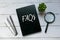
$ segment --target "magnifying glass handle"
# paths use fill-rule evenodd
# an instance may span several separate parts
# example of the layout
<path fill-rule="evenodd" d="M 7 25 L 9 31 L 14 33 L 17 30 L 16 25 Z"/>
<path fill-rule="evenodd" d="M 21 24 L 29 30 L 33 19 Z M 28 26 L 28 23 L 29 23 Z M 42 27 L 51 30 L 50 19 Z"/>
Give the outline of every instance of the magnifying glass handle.
<path fill-rule="evenodd" d="M 50 24 L 47 23 L 45 31 L 45 33 L 47 33 L 48 25 Z"/>

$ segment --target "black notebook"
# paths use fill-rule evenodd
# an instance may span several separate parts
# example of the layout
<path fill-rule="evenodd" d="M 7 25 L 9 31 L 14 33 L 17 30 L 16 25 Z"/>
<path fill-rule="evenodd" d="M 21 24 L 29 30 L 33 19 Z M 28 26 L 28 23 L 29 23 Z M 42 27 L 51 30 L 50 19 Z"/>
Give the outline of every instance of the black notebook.
<path fill-rule="evenodd" d="M 16 9 L 18 18 L 19 20 L 20 25 L 23 36 L 35 33 L 40 32 L 41 32 L 41 28 L 38 18 L 36 10 L 35 5 L 32 5 L 28 6 Z"/>

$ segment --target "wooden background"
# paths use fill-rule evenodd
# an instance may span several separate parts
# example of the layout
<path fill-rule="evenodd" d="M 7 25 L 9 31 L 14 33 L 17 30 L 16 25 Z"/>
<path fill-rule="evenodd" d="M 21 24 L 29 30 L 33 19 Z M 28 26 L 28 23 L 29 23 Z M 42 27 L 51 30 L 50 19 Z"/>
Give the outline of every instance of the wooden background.
<path fill-rule="evenodd" d="M 0 0 L 0 40 L 60 40 L 60 0 Z M 16 13 L 16 9 L 19 8 L 24 7 L 30 5 L 32 5 L 33 3 L 36 7 L 36 8 L 38 15 L 40 23 L 42 30 L 41 32 L 30 35 L 23 37 L 21 31 L 18 20 Z M 37 8 L 38 8 L 38 4 L 44 2 L 47 6 L 46 12 L 53 12 L 54 13 L 56 17 L 55 22 L 49 25 L 48 30 L 46 34 L 44 33 L 46 26 L 46 22 L 45 22 L 43 17 L 40 16 Z M 8 27 L 9 26 L 6 26 L 10 24 L 5 25 L 7 24 L 5 24 L 7 19 L 9 16 L 10 15 L 11 15 L 14 21 L 16 28 L 18 32 L 18 35 L 16 36 L 13 35 L 11 31 Z"/>

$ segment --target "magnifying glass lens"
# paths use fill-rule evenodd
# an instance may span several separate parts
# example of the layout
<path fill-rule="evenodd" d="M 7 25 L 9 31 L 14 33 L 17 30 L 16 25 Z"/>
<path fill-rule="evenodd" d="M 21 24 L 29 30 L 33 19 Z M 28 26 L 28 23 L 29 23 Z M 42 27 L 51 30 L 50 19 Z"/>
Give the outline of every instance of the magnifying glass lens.
<path fill-rule="evenodd" d="M 54 20 L 54 16 L 51 14 L 46 14 L 45 18 L 47 22 L 52 22 Z"/>

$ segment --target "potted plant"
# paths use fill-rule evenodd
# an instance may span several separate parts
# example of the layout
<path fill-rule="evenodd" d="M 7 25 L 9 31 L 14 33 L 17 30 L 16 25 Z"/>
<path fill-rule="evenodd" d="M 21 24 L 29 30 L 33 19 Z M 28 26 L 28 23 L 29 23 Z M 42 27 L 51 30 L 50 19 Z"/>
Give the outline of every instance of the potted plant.
<path fill-rule="evenodd" d="M 44 14 L 47 7 L 45 4 L 46 3 L 41 3 L 40 5 L 39 3 L 38 9 L 41 15 L 43 15 Z"/>

